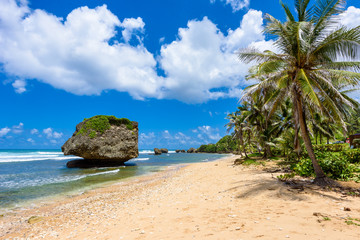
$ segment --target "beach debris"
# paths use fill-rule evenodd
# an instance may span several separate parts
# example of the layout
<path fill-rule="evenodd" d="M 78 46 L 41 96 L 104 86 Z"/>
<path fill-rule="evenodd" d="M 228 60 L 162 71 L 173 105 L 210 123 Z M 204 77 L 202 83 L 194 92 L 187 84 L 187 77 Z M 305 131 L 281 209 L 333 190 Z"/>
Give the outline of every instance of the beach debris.
<path fill-rule="evenodd" d="M 352 210 L 348 207 L 344 207 L 343 210 L 346 211 L 350 211 Z"/>
<path fill-rule="evenodd" d="M 39 216 L 32 216 L 26 221 L 30 224 L 33 224 L 37 222 L 39 222 L 43 220 L 43 218 Z"/>
<path fill-rule="evenodd" d="M 67 163 L 67 167 L 106 167 L 124 165 L 122 164 L 130 159 L 138 157 L 138 123 L 124 118 L 117 118 L 113 116 L 98 115 L 91 118 L 86 119 L 77 125 L 72 137 L 66 141 L 62 148 L 64 155 L 73 155 L 85 158 L 80 160 L 74 160 Z"/>

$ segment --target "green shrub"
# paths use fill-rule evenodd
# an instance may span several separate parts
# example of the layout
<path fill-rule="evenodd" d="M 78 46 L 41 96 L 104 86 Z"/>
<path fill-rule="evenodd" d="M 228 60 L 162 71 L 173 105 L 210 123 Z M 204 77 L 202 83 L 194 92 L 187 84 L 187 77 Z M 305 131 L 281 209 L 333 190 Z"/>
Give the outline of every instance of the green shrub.
<path fill-rule="evenodd" d="M 251 157 L 261 157 L 264 155 L 261 153 L 252 153 L 247 156 Z"/>
<path fill-rule="evenodd" d="M 314 151 L 332 152 L 340 152 L 345 150 L 349 148 L 348 144 L 344 143 L 346 144 L 329 144 L 313 145 Z"/>
<path fill-rule="evenodd" d="M 341 153 L 343 159 L 344 159 L 351 163 L 360 163 L 360 149 L 353 149 L 349 150 L 343 151 Z"/>
<path fill-rule="evenodd" d="M 129 130 L 133 130 L 133 126 L 131 121 L 129 119 L 123 118 L 120 119 L 113 116 L 98 115 L 87 119 L 84 119 L 84 123 L 80 130 L 78 131 L 77 135 L 81 134 L 82 135 L 87 135 L 91 138 L 95 138 L 98 134 L 102 134 L 108 129 L 110 129 L 111 125 L 118 125 L 116 126 L 125 125 Z"/>
<path fill-rule="evenodd" d="M 353 176 L 353 172 L 354 168 L 347 160 L 342 158 L 341 154 L 337 153 L 325 152 L 316 152 L 317 157 L 319 164 L 327 176 L 334 179 L 347 180 Z M 311 176 L 315 176 L 313 166 L 310 158 L 302 158 L 299 163 L 292 166 L 293 170 L 299 175 L 308 177 Z"/>

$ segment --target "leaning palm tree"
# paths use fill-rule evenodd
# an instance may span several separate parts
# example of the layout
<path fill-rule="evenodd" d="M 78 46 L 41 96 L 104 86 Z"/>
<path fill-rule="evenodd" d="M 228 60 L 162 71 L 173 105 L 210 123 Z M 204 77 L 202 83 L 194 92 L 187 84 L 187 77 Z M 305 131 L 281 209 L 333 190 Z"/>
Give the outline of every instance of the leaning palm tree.
<path fill-rule="evenodd" d="M 290 97 L 292 101 L 295 126 L 299 126 L 301 136 L 304 141 L 308 154 L 312 161 L 316 176 L 315 183 L 324 185 L 330 183 L 317 161 L 313 150 L 306 119 L 311 119 L 311 115 L 314 111 L 324 114 L 345 128 L 344 118 L 352 107 L 352 101 L 335 87 L 340 85 L 352 88 L 359 85 L 360 77 L 360 64 L 357 60 L 360 47 L 360 26 L 350 29 L 340 25 L 339 16 L 344 10 L 345 0 L 317 0 L 311 7 L 308 0 L 295 0 L 295 6 L 298 17 L 295 17 L 288 6 L 282 3 L 281 4 L 286 14 L 287 20 L 282 22 L 267 14 L 265 18 L 267 22 L 264 32 L 275 37 L 276 53 L 269 51 L 261 52 L 255 49 L 244 49 L 239 52 L 239 59 L 247 63 L 256 62 L 255 66 L 250 69 L 248 78 L 260 80 L 258 84 L 248 87 L 246 91 L 245 96 L 261 92 L 270 87 L 276 89 L 273 93 L 271 98 L 266 103 L 269 109 L 269 114 L 273 113 L 286 97 Z"/>

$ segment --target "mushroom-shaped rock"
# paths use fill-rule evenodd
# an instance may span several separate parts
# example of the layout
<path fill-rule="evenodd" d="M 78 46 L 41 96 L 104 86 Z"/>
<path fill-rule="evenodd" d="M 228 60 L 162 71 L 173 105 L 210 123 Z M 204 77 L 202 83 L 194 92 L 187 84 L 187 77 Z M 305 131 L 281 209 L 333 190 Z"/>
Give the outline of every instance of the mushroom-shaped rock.
<path fill-rule="evenodd" d="M 65 142 L 62 148 L 64 155 L 74 155 L 84 158 L 84 160 L 77 160 L 68 162 L 67 167 L 92 167 L 115 166 L 121 165 L 130 159 L 138 157 L 138 123 L 124 118 L 119 119 L 113 116 L 98 115 L 85 120 L 76 126 L 76 130 L 71 138 Z"/>
<path fill-rule="evenodd" d="M 157 155 L 161 155 L 162 151 L 160 149 L 156 148 L 154 148 L 154 154 Z"/>

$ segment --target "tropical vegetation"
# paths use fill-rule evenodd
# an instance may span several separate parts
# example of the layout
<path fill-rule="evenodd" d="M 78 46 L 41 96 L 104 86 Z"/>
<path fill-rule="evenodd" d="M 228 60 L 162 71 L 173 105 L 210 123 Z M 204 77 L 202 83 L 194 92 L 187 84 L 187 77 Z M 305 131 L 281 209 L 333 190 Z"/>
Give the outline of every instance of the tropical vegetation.
<path fill-rule="evenodd" d="M 281 2 L 282 7 L 286 15 L 286 21 L 282 22 L 268 14 L 265 15 L 266 23 L 264 32 L 274 40 L 274 50 L 261 51 L 253 48 L 240 50 L 239 57 L 242 62 L 255 64 L 249 71 L 247 78 L 258 82 L 246 88 L 239 107 L 236 111 L 228 115 L 229 122 L 227 126 L 229 130 L 233 130 L 232 136 L 239 142 L 239 152 L 246 156 L 250 152 L 258 151 L 262 153 L 264 158 L 280 154 L 285 155 L 292 159 L 301 159 L 299 164 L 311 162 L 311 167 L 315 174 L 315 183 L 320 184 L 330 184 L 327 176 L 346 179 L 348 170 L 328 174 L 333 165 L 340 166 L 338 162 L 339 156 L 320 156 L 327 161 L 320 160 L 314 149 L 314 144 L 329 143 L 338 139 L 345 140 L 347 131 L 353 133 L 360 131 L 359 118 L 360 114 L 359 103 L 348 96 L 350 92 L 357 90 L 360 80 L 360 65 L 358 51 L 360 47 L 360 26 L 353 28 L 348 28 L 340 24 L 339 15 L 344 12 L 345 0 L 317 0 L 310 4 L 310 0 L 295 0 L 296 15 L 292 12 L 290 7 Z M 346 162 L 341 169 L 347 169 Z"/>

